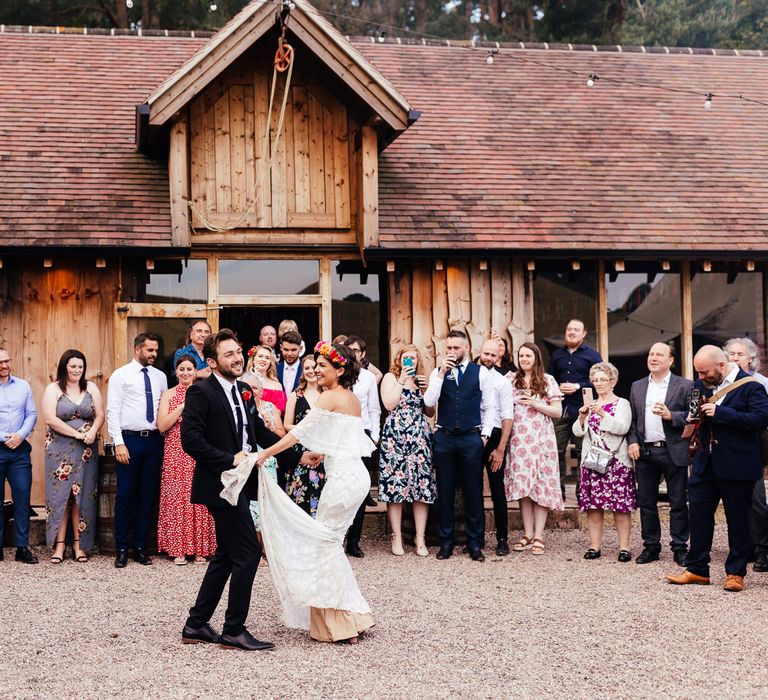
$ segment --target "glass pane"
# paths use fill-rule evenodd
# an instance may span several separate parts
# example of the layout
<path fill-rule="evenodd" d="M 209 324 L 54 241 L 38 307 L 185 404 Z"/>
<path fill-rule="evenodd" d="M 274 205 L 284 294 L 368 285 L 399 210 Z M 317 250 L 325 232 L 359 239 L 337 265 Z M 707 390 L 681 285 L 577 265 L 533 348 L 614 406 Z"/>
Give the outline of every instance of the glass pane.
<path fill-rule="evenodd" d="M 192 322 L 201 319 L 193 318 L 153 318 L 129 317 L 127 325 L 128 346 L 126 350 L 126 363 L 133 357 L 133 340 L 141 332 L 151 332 L 157 334 L 160 338 L 158 355 L 155 366 L 166 374 L 170 386 L 175 384 L 175 374 L 173 364 L 173 356 L 176 350 L 188 342 L 188 329 Z"/>
<path fill-rule="evenodd" d="M 187 266 L 180 262 L 180 270 L 169 273 L 155 272 L 149 272 L 149 281 L 145 288 L 143 297 L 139 301 L 150 302 L 181 303 L 196 302 L 207 303 L 207 260 L 192 259 L 187 261 Z M 159 266 L 160 262 L 155 263 Z"/>
<path fill-rule="evenodd" d="M 596 276 L 593 272 L 580 272 L 576 273 L 539 271 L 533 283 L 534 313 L 534 329 L 535 341 L 542 350 L 545 367 L 548 366 L 550 354 L 554 349 L 563 345 L 563 335 L 568 322 L 575 318 L 581 319 L 586 325 L 588 332 L 586 344 L 596 348 L 596 325 L 595 310 Z"/>
<path fill-rule="evenodd" d="M 332 322 L 333 336 L 354 334 L 363 338 L 367 343 L 367 358 L 384 373 L 388 369 L 381 366 L 382 351 L 380 347 L 381 341 L 381 320 L 379 274 L 369 274 L 364 283 L 359 272 L 345 272 L 340 280 L 337 268 L 339 261 L 331 261 L 332 279 Z"/>
<path fill-rule="evenodd" d="M 680 354 L 681 316 L 680 283 L 678 274 L 658 274 L 652 279 L 641 273 L 621 273 L 613 283 L 606 274 L 606 284 L 608 317 L 609 353 L 610 361 L 619 369 L 619 382 L 616 389 L 617 395 L 628 398 L 632 382 L 648 374 L 647 357 L 650 347 L 657 342 L 667 342 L 673 349 L 675 360 L 673 371 L 679 374 L 681 365 Z"/>
<path fill-rule="evenodd" d="M 694 352 L 707 343 L 722 346 L 729 338 L 740 337 L 748 337 L 755 341 L 762 349 L 765 343 L 765 322 L 761 276 L 759 273 L 739 273 L 729 285 L 726 273 L 698 273 L 692 282 L 693 340 Z"/>
<path fill-rule="evenodd" d="M 227 260 L 221 259 L 219 263 L 219 294 L 226 295 L 298 295 L 317 294 L 319 287 L 319 260 Z"/>
<path fill-rule="evenodd" d="M 277 329 L 282 320 L 289 319 L 296 321 L 307 352 L 311 351 L 319 338 L 320 310 L 318 306 L 297 306 L 283 307 L 261 306 L 227 306 L 219 311 L 219 322 L 220 328 L 230 328 L 237 333 L 245 352 L 253 346 L 258 344 L 260 331 L 263 326 L 270 325 Z"/>

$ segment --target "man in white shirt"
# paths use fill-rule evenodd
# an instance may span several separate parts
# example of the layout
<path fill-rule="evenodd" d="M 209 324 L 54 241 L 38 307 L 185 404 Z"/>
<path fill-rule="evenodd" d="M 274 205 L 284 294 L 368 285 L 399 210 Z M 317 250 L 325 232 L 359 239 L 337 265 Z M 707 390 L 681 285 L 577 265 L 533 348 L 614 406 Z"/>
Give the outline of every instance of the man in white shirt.
<path fill-rule="evenodd" d="M 363 428 L 377 446 L 380 438 L 381 408 L 375 375 L 370 371 L 361 366 L 358 379 L 352 387 L 353 392 L 360 402 L 361 406 L 361 416 Z M 360 507 L 347 534 L 346 551 L 348 555 L 360 558 L 365 555 L 359 546 L 366 506 L 375 505 L 369 495 Z M 359 336 L 351 335 L 345 339 L 344 343 L 355 355 L 358 362 L 363 362 L 365 342 Z M 372 456 L 363 458 L 363 462 L 370 473 L 376 462 Z"/>
<path fill-rule="evenodd" d="M 301 375 L 301 350 L 303 341 L 299 333 L 294 331 L 286 331 L 280 339 L 280 350 L 282 358 L 277 364 L 277 372 L 278 380 L 283 386 L 286 396 L 289 396 L 297 388 Z"/>
<path fill-rule="evenodd" d="M 486 467 L 493 506 L 497 542 L 496 553 L 499 557 L 510 554 L 508 543 L 508 515 L 506 495 L 504 485 L 504 460 L 513 425 L 514 401 L 511 381 L 501 373 L 501 369 L 496 366 L 502 346 L 496 338 L 484 341 L 478 361 L 487 370 L 493 387 L 495 399 L 488 408 L 492 411 L 493 429 L 483 451 L 483 463 Z M 481 409 L 481 420 L 484 424 L 486 417 Z"/>
<path fill-rule="evenodd" d="M 159 485 L 163 454 L 163 438 L 157 427 L 156 418 L 161 395 L 167 388 L 167 380 L 164 374 L 153 366 L 158 356 L 159 337 L 152 333 L 140 333 L 134 340 L 134 357 L 132 361 L 116 370 L 110 377 L 108 386 L 107 417 L 108 430 L 115 447 L 117 489 L 115 507 L 115 536 L 117 552 L 115 568 L 127 566 L 128 550 L 133 548 L 135 560 L 144 566 L 152 563 L 147 551 L 147 539 L 153 517 L 153 508 Z M 131 526 L 133 522 L 133 536 L 131 540 Z"/>
<path fill-rule="evenodd" d="M 670 506 L 670 544 L 675 562 L 682 565 L 688 548 L 689 531 L 687 497 L 688 457 L 688 443 L 682 436 L 689 408 L 689 396 L 693 383 L 672 373 L 673 357 L 672 347 L 664 343 L 655 343 L 649 350 L 647 364 L 650 375 L 633 383 L 630 392 L 630 403 L 632 410 L 632 421 L 627 438 L 629 455 L 636 462 L 637 494 L 644 548 L 636 560 L 639 565 L 660 559 L 661 547 L 661 529 L 658 511 L 659 484 L 663 475 L 666 482 Z"/>
<path fill-rule="evenodd" d="M 489 372 L 486 368 L 470 362 L 469 338 L 461 331 L 453 330 L 446 337 L 446 356 L 441 365 L 432 372 L 424 399 L 425 405 L 429 407 L 437 406 L 436 431 L 434 435 L 434 457 L 437 479 L 440 548 L 437 555 L 437 559 L 446 560 L 453 554 L 455 524 L 454 501 L 456 482 L 460 484 L 464 495 L 466 518 L 465 530 L 469 555 L 475 561 L 485 561 L 482 546 L 484 530 L 484 509 L 482 489 L 482 452 L 491 435 L 494 425 L 494 391 Z"/>

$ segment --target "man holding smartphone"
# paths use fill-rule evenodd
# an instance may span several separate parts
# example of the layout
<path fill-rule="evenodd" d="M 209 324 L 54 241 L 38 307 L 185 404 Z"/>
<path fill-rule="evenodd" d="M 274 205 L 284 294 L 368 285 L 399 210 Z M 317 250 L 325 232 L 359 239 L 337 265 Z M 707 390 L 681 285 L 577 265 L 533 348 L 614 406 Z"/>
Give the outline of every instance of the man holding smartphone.
<path fill-rule="evenodd" d="M 689 528 L 687 497 L 688 459 L 688 443 L 682 436 L 688 412 L 689 396 L 694 382 L 671 373 L 673 355 L 671 347 L 664 343 L 656 343 L 649 350 L 647 364 L 650 375 L 633 383 L 629 394 L 632 411 L 632 422 L 627 436 L 629 456 L 636 462 L 637 496 L 641 517 L 641 528 L 644 548 L 635 563 L 642 564 L 658 560 L 661 552 L 661 530 L 657 505 L 661 476 L 666 480 L 670 506 L 670 544 L 675 562 L 682 566 L 688 548 Z"/>
<path fill-rule="evenodd" d="M 440 548 L 436 559 L 446 560 L 453 554 L 455 525 L 454 501 L 456 482 L 460 484 L 464 495 L 466 519 L 465 529 L 469 554 L 473 561 L 485 561 L 482 549 L 484 530 L 484 510 L 482 488 L 482 462 L 483 450 L 493 430 L 494 385 L 486 368 L 470 362 L 470 349 L 467 334 L 453 329 L 446 338 L 446 358 L 431 374 L 424 400 L 426 407 L 437 407 L 436 431 L 434 437 L 434 458 L 437 480 Z"/>

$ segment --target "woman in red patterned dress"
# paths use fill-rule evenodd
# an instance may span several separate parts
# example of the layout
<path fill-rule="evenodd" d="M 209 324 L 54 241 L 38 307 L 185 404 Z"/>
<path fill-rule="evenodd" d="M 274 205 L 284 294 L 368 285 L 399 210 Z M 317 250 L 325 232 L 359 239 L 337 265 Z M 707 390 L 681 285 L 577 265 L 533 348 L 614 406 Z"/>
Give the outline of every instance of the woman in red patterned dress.
<path fill-rule="evenodd" d="M 215 553 L 216 543 L 214 522 L 205 505 L 190 504 L 191 486 L 195 463 L 193 459 L 183 451 L 180 438 L 181 415 L 183 411 L 186 391 L 195 379 L 195 359 L 188 355 L 181 355 L 176 362 L 176 375 L 180 383 L 162 394 L 158 411 L 157 426 L 165 434 L 164 457 L 162 472 L 158 534 L 158 550 L 174 557 L 174 564 L 185 565 L 187 556 L 193 556 L 196 563 Z"/>

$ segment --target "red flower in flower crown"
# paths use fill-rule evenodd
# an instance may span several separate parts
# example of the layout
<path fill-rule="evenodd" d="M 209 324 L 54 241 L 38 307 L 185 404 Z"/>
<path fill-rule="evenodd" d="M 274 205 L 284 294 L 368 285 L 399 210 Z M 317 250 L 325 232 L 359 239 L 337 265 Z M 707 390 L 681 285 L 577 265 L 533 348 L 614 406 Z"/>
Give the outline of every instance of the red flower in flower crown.
<path fill-rule="evenodd" d="M 244 401 L 249 401 L 252 397 L 252 392 L 246 389 L 246 390 L 242 391 L 241 395 Z"/>
<path fill-rule="evenodd" d="M 253 346 L 248 350 L 247 355 L 249 358 L 256 354 L 257 349 L 258 351 L 258 346 Z"/>

